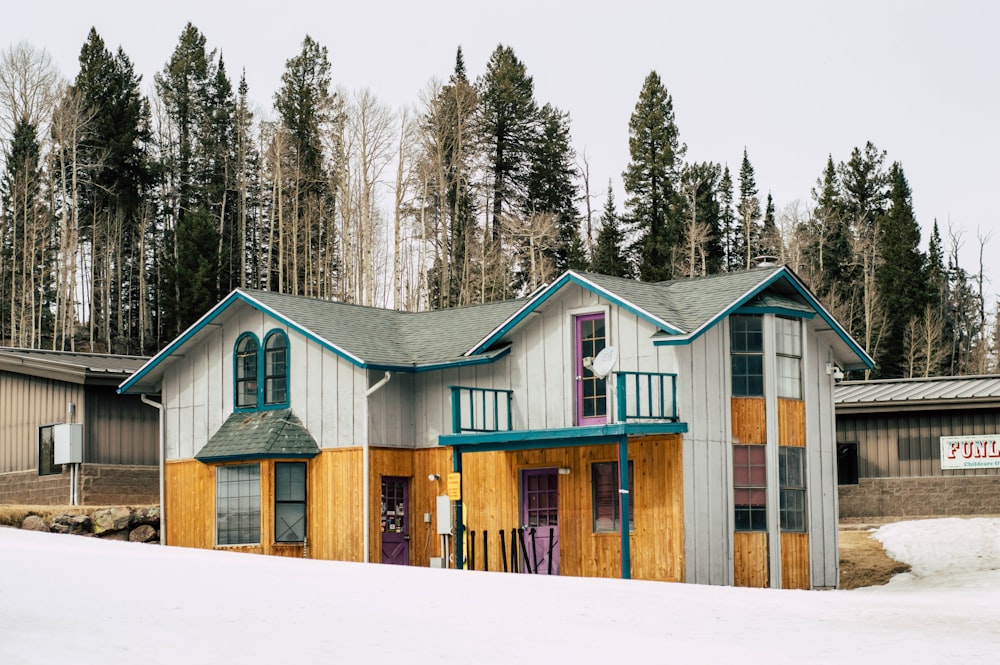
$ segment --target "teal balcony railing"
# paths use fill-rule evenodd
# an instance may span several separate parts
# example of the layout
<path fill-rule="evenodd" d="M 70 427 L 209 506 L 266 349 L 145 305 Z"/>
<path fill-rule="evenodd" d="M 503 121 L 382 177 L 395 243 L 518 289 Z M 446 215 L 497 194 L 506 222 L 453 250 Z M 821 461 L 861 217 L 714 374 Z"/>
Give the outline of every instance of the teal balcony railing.
<path fill-rule="evenodd" d="M 508 390 L 458 386 L 449 386 L 451 393 L 452 432 L 456 434 L 464 432 L 495 432 L 512 431 L 511 402 L 513 391 Z"/>
<path fill-rule="evenodd" d="M 633 420 L 655 420 L 678 421 L 676 393 L 677 374 L 671 373 L 619 371 L 615 373 L 615 379 L 618 422 L 624 423 Z"/>

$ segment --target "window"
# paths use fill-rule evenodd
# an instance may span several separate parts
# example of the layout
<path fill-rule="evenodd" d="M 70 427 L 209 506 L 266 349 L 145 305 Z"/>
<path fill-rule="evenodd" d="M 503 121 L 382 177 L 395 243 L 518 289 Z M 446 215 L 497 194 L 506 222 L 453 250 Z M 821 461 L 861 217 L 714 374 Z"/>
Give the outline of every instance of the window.
<path fill-rule="evenodd" d="M 734 519 L 736 531 L 763 531 L 767 529 L 766 512 L 766 478 L 765 445 L 733 445 L 733 469 L 734 503 L 735 508 Z"/>
<path fill-rule="evenodd" d="M 306 534 L 306 464 L 299 462 L 275 462 L 275 500 L 274 513 L 276 542 L 304 542 Z"/>
<path fill-rule="evenodd" d="M 274 331 L 269 334 L 265 343 L 265 367 L 264 371 L 265 387 L 265 405 L 287 404 L 287 383 L 288 379 L 287 366 L 287 339 L 282 331 Z"/>
<path fill-rule="evenodd" d="M 262 355 L 256 336 L 251 333 L 242 334 L 237 342 L 234 353 L 234 402 L 236 410 L 251 410 L 284 406 L 288 405 L 288 338 L 282 330 L 274 330 L 266 336 Z"/>
<path fill-rule="evenodd" d="M 620 514 L 619 487 L 620 483 L 618 475 L 619 468 L 617 462 L 600 462 L 592 464 L 592 483 L 593 529 L 594 533 L 617 532 L 621 531 Z M 634 484 L 633 463 L 630 459 L 628 463 L 629 497 L 629 530 L 635 530 L 634 515 Z"/>
<path fill-rule="evenodd" d="M 258 344 L 256 338 L 250 333 L 242 335 L 236 344 L 235 359 L 235 406 L 239 409 L 249 409 L 256 408 L 258 403 Z"/>
<path fill-rule="evenodd" d="M 732 394 L 737 397 L 754 396 L 763 396 L 763 346 L 762 317 L 758 315 L 732 315 L 730 319 L 732 378 Z"/>
<path fill-rule="evenodd" d="M 806 485 L 805 476 L 805 447 L 789 447 L 783 446 L 779 448 L 780 526 L 782 531 L 801 532 L 806 531 L 805 506 Z"/>
<path fill-rule="evenodd" d="M 775 317 L 776 331 L 777 381 L 778 397 L 802 399 L 801 372 L 802 341 L 801 334 L 801 324 L 800 320 L 781 317 Z"/>
<path fill-rule="evenodd" d="M 216 508 L 217 545 L 259 544 L 261 519 L 260 508 L 260 468 L 258 464 L 217 466 Z"/>
<path fill-rule="evenodd" d="M 54 450 L 53 425 L 47 425 L 39 428 L 38 449 L 38 475 L 52 475 L 62 473 L 62 465 L 56 465 L 54 459 Z"/>
<path fill-rule="evenodd" d="M 837 462 L 838 484 L 843 485 L 857 485 L 859 482 L 859 467 L 858 442 L 837 443 Z"/>
<path fill-rule="evenodd" d="M 605 348 L 607 341 L 604 313 L 587 315 L 576 317 L 577 349 L 576 360 L 578 424 L 583 425 L 604 424 L 607 420 L 607 384 L 604 378 L 598 377 L 584 366 L 584 358 L 594 358 Z"/>

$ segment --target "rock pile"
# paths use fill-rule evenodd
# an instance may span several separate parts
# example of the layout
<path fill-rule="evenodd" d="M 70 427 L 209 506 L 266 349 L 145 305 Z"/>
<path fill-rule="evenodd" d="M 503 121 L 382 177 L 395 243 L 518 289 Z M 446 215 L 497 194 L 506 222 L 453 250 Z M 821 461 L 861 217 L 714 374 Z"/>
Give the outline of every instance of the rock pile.
<path fill-rule="evenodd" d="M 159 531 L 160 515 L 159 506 L 141 508 L 113 507 L 96 510 L 91 514 L 62 514 L 54 516 L 49 522 L 37 515 L 29 515 L 23 519 L 20 528 L 29 530 L 90 536 L 111 540 L 151 543 L 159 542 Z"/>

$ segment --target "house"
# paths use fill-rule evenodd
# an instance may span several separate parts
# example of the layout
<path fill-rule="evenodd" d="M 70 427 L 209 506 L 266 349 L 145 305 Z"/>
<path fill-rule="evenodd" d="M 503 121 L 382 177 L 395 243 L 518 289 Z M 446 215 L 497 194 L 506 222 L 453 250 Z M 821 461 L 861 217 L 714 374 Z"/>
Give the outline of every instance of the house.
<path fill-rule="evenodd" d="M 145 505 L 159 503 L 158 442 L 158 413 L 136 396 L 116 395 L 116 387 L 149 359 L 143 357 L 6 348 L 0 348 L 0 504 L 65 505 L 75 502 L 84 505 Z M 79 466 L 56 464 L 53 437 L 57 426 L 66 423 L 79 423 L 82 462 Z"/>
<path fill-rule="evenodd" d="M 1000 514 L 1000 376 L 951 376 L 947 377 L 843 382 L 835 388 L 840 513 L 843 518 L 860 520 L 919 516 Z"/>
<path fill-rule="evenodd" d="M 125 394 L 157 395 L 162 403 L 166 457 L 164 514 L 168 544 L 352 561 L 454 566 L 481 569 L 778 587 L 827 588 L 838 585 L 837 522 L 833 396 L 834 369 L 871 367 L 872 362 L 792 272 L 783 266 L 656 284 L 571 271 L 526 299 L 431 312 L 405 313 L 259 291 L 236 290 L 143 366 L 118 388 Z"/>

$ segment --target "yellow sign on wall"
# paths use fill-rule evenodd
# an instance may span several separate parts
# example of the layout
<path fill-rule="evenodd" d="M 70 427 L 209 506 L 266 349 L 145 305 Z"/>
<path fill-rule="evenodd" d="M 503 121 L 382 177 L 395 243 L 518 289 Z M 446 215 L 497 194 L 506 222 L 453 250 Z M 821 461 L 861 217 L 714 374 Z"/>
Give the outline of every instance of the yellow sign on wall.
<path fill-rule="evenodd" d="M 447 491 L 449 499 L 453 501 L 457 501 L 461 500 L 461 473 L 456 472 L 448 473 L 447 482 Z"/>

